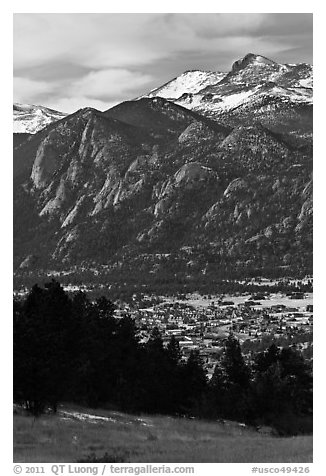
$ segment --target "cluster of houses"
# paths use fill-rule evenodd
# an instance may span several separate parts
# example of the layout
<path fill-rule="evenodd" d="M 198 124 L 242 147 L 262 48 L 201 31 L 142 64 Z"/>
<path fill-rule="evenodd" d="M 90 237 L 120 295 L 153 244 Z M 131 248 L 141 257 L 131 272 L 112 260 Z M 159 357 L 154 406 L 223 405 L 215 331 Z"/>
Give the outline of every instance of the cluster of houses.
<path fill-rule="evenodd" d="M 286 295 L 262 292 L 251 295 L 240 295 L 230 297 L 200 296 L 183 296 L 173 299 L 142 295 L 141 302 L 135 297 L 130 305 L 120 302 L 115 312 L 115 317 L 120 318 L 127 314 L 133 318 L 138 329 L 140 340 L 146 343 L 150 337 L 152 330 L 157 327 L 161 333 L 165 346 L 174 337 L 179 343 L 183 360 L 187 359 L 191 351 L 198 350 L 206 367 L 207 375 L 211 376 L 217 361 L 223 351 L 225 339 L 231 332 L 238 338 L 241 344 L 246 343 L 260 343 L 266 337 L 278 339 L 285 338 L 295 338 L 298 349 L 304 351 L 312 344 L 311 338 L 313 329 L 313 308 L 311 296 L 301 292 L 291 292 Z M 87 286 L 74 286 L 70 285 L 65 287 L 66 291 L 73 293 L 81 290 L 87 292 Z M 28 290 L 21 290 L 14 295 L 20 299 L 26 294 Z"/>
<path fill-rule="evenodd" d="M 148 340 L 153 329 L 158 328 L 166 346 L 173 335 L 178 340 L 182 353 L 182 358 L 186 360 L 192 350 L 198 350 L 205 365 L 208 376 L 211 376 L 218 359 L 223 350 L 224 342 L 231 331 L 242 343 L 248 340 L 253 341 L 259 341 L 263 336 L 280 337 L 292 337 L 299 334 L 312 334 L 313 318 L 313 305 L 306 302 L 304 293 L 291 293 L 286 302 L 294 298 L 296 303 L 300 302 L 300 306 L 291 306 L 279 303 L 269 305 L 271 301 L 266 302 L 263 307 L 261 301 L 266 299 L 265 294 L 249 296 L 236 303 L 232 299 L 226 300 L 211 301 L 208 306 L 196 306 L 185 301 L 163 302 L 147 307 L 120 310 L 116 310 L 116 317 L 122 316 L 126 311 L 130 314 L 138 327 L 140 339 L 144 342 Z M 302 349 L 305 345 L 301 344 Z"/>

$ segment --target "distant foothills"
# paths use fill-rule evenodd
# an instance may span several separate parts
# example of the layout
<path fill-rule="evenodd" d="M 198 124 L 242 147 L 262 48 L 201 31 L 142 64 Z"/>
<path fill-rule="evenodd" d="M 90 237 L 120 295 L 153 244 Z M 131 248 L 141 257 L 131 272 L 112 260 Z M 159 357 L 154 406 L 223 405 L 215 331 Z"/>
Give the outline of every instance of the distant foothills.
<path fill-rule="evenodd" d="M 229 72 L 188 71 L 135 100 L 124 102 L 103 112 L 88 107 L 68 115 L 40 106 L 14 104 L 14 237 L 14 262 L 15 286 L 33 283 L 50 274 L 69 276 L 71 280 L 166 286 L 204 287 L 221 280 L 263 276 L 277 278 L 288 276 L 299 278 L 312 274 L 312 66 L 307 64 L 279 64 L 263 56 L 250 53 L 234 63 Z"/>

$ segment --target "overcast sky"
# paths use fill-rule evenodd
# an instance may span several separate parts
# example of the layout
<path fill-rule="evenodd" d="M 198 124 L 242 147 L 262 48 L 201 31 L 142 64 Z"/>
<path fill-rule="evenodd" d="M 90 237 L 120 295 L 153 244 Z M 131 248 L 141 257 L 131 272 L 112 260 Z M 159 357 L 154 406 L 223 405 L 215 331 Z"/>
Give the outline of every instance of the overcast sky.
<path fill-rule="evenodd" d="M 233 62 L 250 52 L 263 55 L 282 63 L 312 62 L 312 14 L 294 13 L 193 14 L 74 14 L 36 14 L 14 14 L 14 102 L 39 104 L 69 113 L 83 107 L 89 106 L 104 110 L 124 100 L 131 99 L 163 84 L 186 70 L 197 69 L 220 71 L 229 71 Z"/>

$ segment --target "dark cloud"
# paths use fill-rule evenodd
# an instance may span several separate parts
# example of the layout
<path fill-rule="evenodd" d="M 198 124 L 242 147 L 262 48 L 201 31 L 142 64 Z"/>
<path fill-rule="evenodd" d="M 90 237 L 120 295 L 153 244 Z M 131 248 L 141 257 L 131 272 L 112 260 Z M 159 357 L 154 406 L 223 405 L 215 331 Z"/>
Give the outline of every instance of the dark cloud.
<path fill-rule="evenodd" d="M 290 63 L 301 62 L 306 63 L 313 64 L 312 52 L 310 46 L 295 46 L 291 48 L 289 48 L 279 52 L 278 57 L 278 61 L 281 63 Z M 300 60 L 298 61 L 294 61 L 289 58 L 300 58 Z"/>
<path fill-rule="evenodd" d="M 250 13 L 237 14 L 219 13 L 206 14 L 198 13 L 191 14 L 183 14 L 182 17 L 178 14 L 170 14 L 162 16 L 162 21 L 167 24 L 172 28 L 178 28 L 181 24 L 185 29 L 188 26 L 192 29 L 197 37 L 210 39 L 217 38 L 225 38 L 247 36 L 256 37 L 271 36 L 289 36 L 296 35 L 300 32 L 312 35 L 313 27 L 313 15 L 309 13 L 272 13 L 268 14 Z"/>
<path fill-rule="evenodd" d="M 36 80 L 44 81 L 52 81 L 69 80 L 79 78 L 89 73 L 92 69 L 79 64 L 59 61 L 49 63 L 45 61 L 44 64 L 41 64 L 30 67 L 14 68 L 14 75 L 20 77 L 32 77 Z"/>
<path fill-rule="evenodd" d="M 279 36 L 284 37 L 298 36 L 298 32 L 302 36 L 307 36 L 312 38 L 313 30 L 313 13 L 276 13 L 274 14 L 267 14 L 264 16 L 264 20 L 261 25 L 252 31 L 253 35 L 275 37 Z"/>

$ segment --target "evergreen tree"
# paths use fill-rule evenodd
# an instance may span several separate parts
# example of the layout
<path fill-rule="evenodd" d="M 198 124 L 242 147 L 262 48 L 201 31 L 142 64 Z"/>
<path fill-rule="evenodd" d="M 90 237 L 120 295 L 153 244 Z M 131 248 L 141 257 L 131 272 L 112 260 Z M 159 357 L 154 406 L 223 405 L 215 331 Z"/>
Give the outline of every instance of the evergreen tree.
<path fill-rule="evenodd" d="M 250 379 L 250 372 L 248 366 L 245 364 L 240 345 L 238 340 L 231 334 L 227 339 L 225 345 L 224 352 L 220 364 L 223 369 L 224 373 L 226 377 L 226 386 L 238 386 L 244 389 L 248 387 Z"/>
<path fill-rule="evenodd" d="M 312 403 L 312 379 L 309 370 L 305 364 L 301 355 L 297 352 L 295 348 L 284 348 L 281 350 L 273 344 L 268 350 L 257 355 L 256 360 L 256 371 L 255 378 L 252 384 L 252 393 L 253 397 L 252 406 L 252 418 L 260 419 L 266 424 L 274 426 L 280 431 L 285 434 L 293 434 L 307 431 L 311 429 Z"/>
<path fill-rule="evenodd" d="M 225 343 L 224 351 L 220 360 L 216 366 L 210 384 L 210 404 L 213 414 L 223 418 L 240 419 L 242 420 L 246 418 L 248 411 L 248 401 L 250 378 L 250 372 L 243 358 L 239 342 L 232 334 L 227 339 Z"/>
<path fill-rule="evenodd" d="M 179 343 L 176 339 L 175 336 L 172 336 L 168 344 L 167 349 L 167 356 L 171 363 L 177 366 L 179 364 L 181 357 L 181 351 Z"/>
<path fill-rule="evenodd" d="M 150 411 L 166 413 L 169 403 L 167 402 L 166 393 L 169 375 L 168 374 L 167 357 L 166 352 L 163 346 L 163 341 L 159 330 L 155 327 L 152 331 L 149 339 L 144 348 L 142 372 L 142 379 L 144 387 L 145 407 L 149 407 Z"/>
<path fill-rule="evenodd" d="M 182 376 L 182 382 L 183 394 L 182 407 L 186 413 L 200 413 L 203 399 L 207 388 L 207 379 L 201 358 L 198 351 L 191 351 L 188 359 L 186 363 L 183 367 Z"/>
<path fill-rule="evenodd" d="M 137 332 L 134 321 L 128 315 L 117 322 L 117 328 L 112 343 L 110 356 L 111 362 L 111 371 L 113 376 L 115 374 L 114 401 L 125 410 L 139 410 L 142 398 L 141 385 L 141 376 L 143 371 L 140 346 L 138 341 Z"/>
<path fill-rule="evenodd" d="M 259 372 L 263 372 L 267 370 L 270 366 L 274 364 L 279 360 L 280 356 L 280 349 L 273 343 L 267 350 L 266 352 L 261 352 L 257 354 L 255 359 L 254 366 L 255 371 Z"/>
<path fill-rule="evenodd" d="M 71 308 L 69 299 L 61 286 L 53 279 L 51 283 L 47 283 L 44 290 L 35 285 L 27 297 L 20 314 L 14 322 L 14 396 L 25 403 L 26 407 L 35 414 L 41 413 L 45 406 L 50 405 L 56 411 L 58 401 L 63 397 L 69 386 L 71 371 L 70 363 L 72 338 L 74 333 L 74 327 L 71 318 Z"/>
<path fill-rule="evenodd" d="M 179 412 L 182 406 L 183 392 L 183 385 L 182 374 L 183 366 L 181 362 L 181 355 L 182 355 L 179 343 L 176 338 L 172 336 L 168 344 L 166 349 L 167 367 L 167 373 L 168 379 L 166 391 L 167 398 L 169 402 L 169 412 L 176 413 L 174 412 Z"/>
<path fill-rule="evenodd" d="M 183 413 L 211 418 L 219 417 L 275 426 L 284 434 L 292 434 L 310 431 L 312 419 L 312 376 L 300 353 L 294 347 L 280 349 L 274 344 L 256 356 L 251 373 L 243 358 L 238 340 L 232 334 L 226 339 L 223 353 L 208 385 L 205 371 L 198 351 L 192 351 L 186 363 L 182 362 L 180 346 L 176 338 L 172 337 L 165 348 L 159 329 L 154 328 L 146 345 L 139 343 L 135 323 L 129 315 L 121 319 L 114 319 L 114 304 L 103 296 L 92 303 L 83 292 L 78 292 L 71 299 L 57 281 L 53 280 L 42 288 L 35 284 L 24 301 L 14 301 L 14 317 L 13 321 L 14 341 L 14 401 L 25 405 L 36 416 L 49 406 L 55 411 L 60 400 L 74 401 L 92 406 L 113 405 L 126 411 L 140 411 L 173 414 Z"/>

